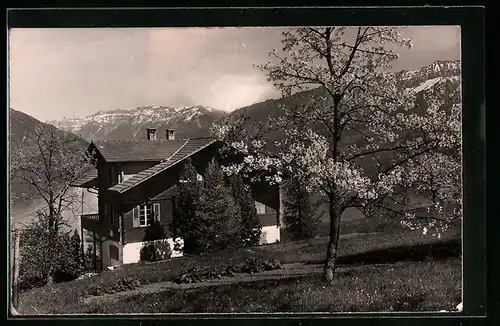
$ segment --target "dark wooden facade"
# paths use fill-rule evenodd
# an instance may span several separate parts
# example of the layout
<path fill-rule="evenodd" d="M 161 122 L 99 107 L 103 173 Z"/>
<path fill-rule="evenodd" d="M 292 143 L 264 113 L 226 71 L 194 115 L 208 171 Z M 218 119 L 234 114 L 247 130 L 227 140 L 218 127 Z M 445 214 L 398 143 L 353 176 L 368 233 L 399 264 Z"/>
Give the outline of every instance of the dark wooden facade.
<path fill-rule="evenodd" d="M 112 240 L 124 245 L 130 243 L 146 241 L 151 232 L 150 228 L 134 225 L 134 208 L 140 205 L 148 204 L 157 205 L 159 209 L 158 223 L 155 227 L 161 229 L 168 237 L 170 233 L 169 227 L 175 215 L 174 198 L 177 192 L 176 186 L 180 174 L 187 160 L 182 161 L 167 169 L 158 173 L 155 177 L 139 184 L 123 193 L 119 193 L 107 190 L 120 181 L 120 175 L 133 175 L 157 165 L 160 161 L 132 162 L 106 162 L 103 157 L 98 157 L 97 162 L 98 166 L 97 185 L 99 198 L 97 215 L 82 217 L 82 226 L 86 229 L 97 233 L 101 236 L 101 241 Z M 276 225 L 276 212 L 272 207 L 277 203 L 276 193 L 260 185 L 252 191 L 256 200 L 266 205 L 266 211 L 261 217 L 263 226 Z M 212 158 L 217 158 L 220 144 L 213 144 L 188 157 L 198 173 L 202 176 Z"/>

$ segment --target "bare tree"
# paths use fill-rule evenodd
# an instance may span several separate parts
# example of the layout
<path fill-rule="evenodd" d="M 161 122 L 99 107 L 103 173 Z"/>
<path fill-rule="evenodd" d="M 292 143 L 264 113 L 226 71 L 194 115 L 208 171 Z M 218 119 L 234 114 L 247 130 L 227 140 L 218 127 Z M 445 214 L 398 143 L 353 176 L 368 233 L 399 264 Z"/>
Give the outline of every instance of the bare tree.
<path fill-rule="evenodd" d="M 38 257 L 31 257 L 31 261 L 35 258 L 37 262 L 43 262 L 43 266 L 35 265 L 43 270 L 48 282 L 51 283 L 58 264 L 61 247 L 60 239 L 73 231 L 63 229 L 70 226 L 63 213 L 68 212 L 73 213 L 81 197 L 69 186 L 90 169 L 92 165 L 85 152 L 81 147 L 82 143 L 76 136 L 64 133 L 49 124 L 37 127 L 32 136 L 32 141 L 28 142 L 21 148 L 11 148 L 11 178 L 15 177 L 29 185 L 31 197 L 41 198 L 45 205 L 36 212 L 36 219 L 28 225 L 26 229 L 34 232 L 25 232 L 24 244 L 38 247 Z M 36 239 L 25 239 L 28 234 Z"/>

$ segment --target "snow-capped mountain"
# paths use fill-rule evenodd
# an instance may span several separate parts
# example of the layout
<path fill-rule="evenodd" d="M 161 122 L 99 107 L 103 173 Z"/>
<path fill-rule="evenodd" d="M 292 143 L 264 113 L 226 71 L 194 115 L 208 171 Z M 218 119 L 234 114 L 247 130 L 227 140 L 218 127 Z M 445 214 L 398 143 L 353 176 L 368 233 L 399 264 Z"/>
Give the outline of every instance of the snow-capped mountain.
<path fill-rule="evenodd" d="M 144 139 L 146 136 L 145 129 L 153 127 L 158 129 L 157 137 L 163 138 L 163 129 L 176 129 L 176 137 L 183 138 L 206 136 L 211 125 L 226 113 L 223 111 L 200 105 L 188 107 L 174 108 L 156 105 L 140 107 L 129 110 L 120 109 L 100 112 L 83 117 L 72 117 L 51 123 L 62 129 L 78 135 L 88 141 L 101 139 L 122 140 Z M 398 81 L 399 88 L 418 93 L 430 90 L 439 85 L 446 85 L 448 89 L 453 90 L 460 82 L 461 67 L 459 61 L 436 61 L 431 64 L 416 70 L 405 70 L 391 73 Z M 273 99 L 258 103 L 236 110 L 233 114 L 243 111 L 251 120 L 256 122 L 266 120 L 270 115 L 279 114 L 279 105 L 295 105 L 301 102 L 309 100 L 310 92 L 316 90 L 311 90 L 296 94 L 289 98 Z"/>
<path fill-rule="evenodd" d="M 415 94 L 422 93 L 426 91 L 432 91 L 433 88 L 440 86 L 445 85 L 447 90 L 451 91 L 460 85 L 461 67 L 460 61 L 436 61 L 431 64 L 416 70 L 405 70 L 388 73 L 397 80 L 397 87 L 401 90 L 407 90 Z M 294 94 L 290 97 L 270 100 L 264 102 L 258 103 L 240 109 L 231 114 L 241 113 L 250 118 L 250 121 L 255 122 L 262 121 L 270 115 L 281 115 L 279 106 L 285 106 L 305 104 L 310 101 L 310 97 L 316 92 L 322 92 L 322 88 L 318 88 Z"/>
<path fill-rule="evenodd" d="M 416 93 L 418 93 L 431 88 L 439 83 L 446 82 L 457 84 L 460 82 L 461 68 L 460 61 L 436 61 L 429 65 L 416 70 L 407 71 L 409 70 L 400 71 L 395 73 L 396 78 L 399 82 L 400 87 L 408 89 Z"/>
<path fill-rule="evenodd" d="M 61 121 L 52 121 L 51 123 L 64 130 L 74 133 L 87 140 L 98 140 L 102 139 L 115 140 L 130 140 L 145 139 L 145 128 L 158 128 L 158 137 L 164 137 L 161 133 L 163 129 L 176 129 L 176 137 L 184 138 L 202 136 L 206 136 L 208 129 L 214 121 L 220 118 L 226 112 L 220 110 L 200 105 L 189 107 L 175 108 L 157 105 L 135 108 L 130 110 L 120 109 L 109 111 L 102 111 L 83 117 L 71 117 L 65 118 Z"/>

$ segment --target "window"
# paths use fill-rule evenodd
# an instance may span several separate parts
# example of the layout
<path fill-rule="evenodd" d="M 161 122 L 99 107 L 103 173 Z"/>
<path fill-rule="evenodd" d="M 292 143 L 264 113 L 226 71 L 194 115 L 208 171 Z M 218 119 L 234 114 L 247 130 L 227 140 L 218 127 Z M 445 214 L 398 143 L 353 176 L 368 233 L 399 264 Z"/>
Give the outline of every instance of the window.
<path fill-rule="evenodd" d="M 265 206 L 265 205 L 259 202 L 255 201 L 255 205 L 257 213 L 258 214 L 264 214 L 266 213 Z"/>
<path fill-rule="evenodd" d="M 114 245 L 110 244 L 109 247 L 110 258 L 116 260 L 114 261 L 119 261 L 119 249 Z"/>
<path fill-rule="evenodd" d="M 150 204 L 148 205 L 141 205 L 140 209 L 139 210 L 139 222 L 141 227 L 145 227 L 151 224 L 152 222 L 153 215 L 152 214 L 152 205 Z"/>
<path fill-rule="evenodd" d="M 133 223 L 134 227 L 147 227 L 151 225 L 155 219 L 160 220 L 160 206 L 159 202 L 154 204 L 139 205 L 134 208 L 133 213 Z"/>

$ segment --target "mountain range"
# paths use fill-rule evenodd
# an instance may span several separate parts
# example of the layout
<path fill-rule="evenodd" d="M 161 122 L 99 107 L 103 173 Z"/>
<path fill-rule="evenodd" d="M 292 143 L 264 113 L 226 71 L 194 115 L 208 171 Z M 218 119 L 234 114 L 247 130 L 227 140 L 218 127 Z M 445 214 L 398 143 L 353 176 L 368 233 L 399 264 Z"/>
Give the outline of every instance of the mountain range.
<path fill-rule="evenodd" d="M 185 138 L 206 136 L 209 127 L 227 113 L 223 111 L 205 106 L 199 105 L 188 107 L 173 108 L 159 105 L 154 106 L 144 106 L 129 110 L 120 109 L 108 111 L 102 111 L 83 117 L 73 117 L 65 118 L 60 121 L 50 121 L 50 123 L 65 131 L 71 132 L 89 141 L 94 140 L 134 140 L 145 139 L 146 135 L 145 128 L 155 128 L 159 130 L 170 129 L 175 129 L 176 133 L 176 137 Z"/>
<path fill-rule="evenodd" d="M 79 146 L 85 148 L 90 140 L 137 140 L 146 138 L 146 128 L 158 128 L 158 138 L 164 138 L 163 129 L 175 129 L 176 137 L 181 138 L 200 137 L 209 135 L 209 127 L 227 113 L 234 116 L 240 113 L 249 118 L 248 125 L 249 127 L 274 115 L 280 115 L 280 106 L 298 105 L 306 103 L 312 94 L 319 89 L 314 89 L 294 94 L 290 97 L 269 100 L 244 107 L 230 113 L 210 107 L 200 105 L 176 108 L 165 106 L 144 106 L 129 110 L 121 109 L 97 112 L 83 117 L 70 117 L 57 121 L 42 122 L 24 113 L 10 108 L 10 148 L 28 148 L 34 145 L 34 130 L 38 127 L 50 124 L 59 128 L 55 132 L 62 137 L 69 133 L 79 136 Z M 395 72 L 389 73 L 395 75 L 400 89 L 409 89 L 416 93 L 430 91 L 437 86 L 445 84 L 450 91 L 459 86 L 461 71 L 459 61 L 436 61 L 429 65 L 416 70 Z M 15 178 L 11 183 L 11 191 L 15 193 L 27 192 L 27 186 Z"/>
<path fill-rule="evenodd" d="M 133 109 L 119 109 L 99 112 L 81 117 L 68 117 L 58 121 L 48 122 L 61 129 L 75 134 L 88 141 L 95 140 L 137 140 L 146 138 L 145 128 L 156 128 L 160 131 L 157 137 L 165 137 L 162 133 L 164 129 L 175 129 L 176 137 L 183 138 L 207 136 L 211 125 L 227 113 L 221 110 L 201 105 L 186 107 L 174 108 L 166 106 L 157 105 L 140 107 Z M 422 92 L 442 83 L 449 85 L 453 88 L 460 83 L 460 61 L 436 61 L 431 64 L 416 70 L 406 70 L 389 73 L 394 74 L 400 88 L 410 89 L 416 93 Z M 233 115 L 244 112 L 252 121 L 261 121 L 274 114 L 279 114 L 277 108 L 281 105 L 299 104 L 309 98 L 310 92 L 316 90 L 310 90 L 295 94 L 288 98 L 273 99 L 251 105 L 232 112 Z"/>

